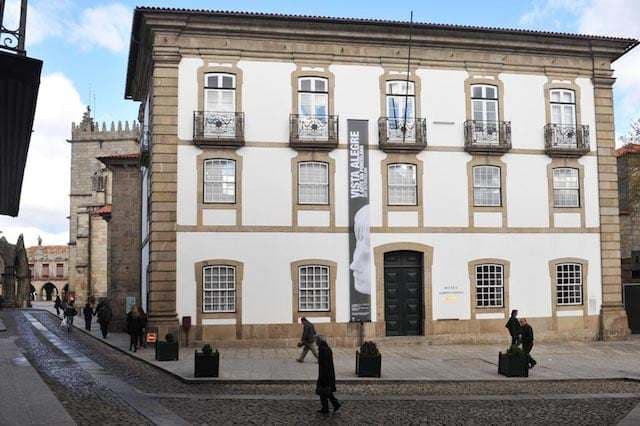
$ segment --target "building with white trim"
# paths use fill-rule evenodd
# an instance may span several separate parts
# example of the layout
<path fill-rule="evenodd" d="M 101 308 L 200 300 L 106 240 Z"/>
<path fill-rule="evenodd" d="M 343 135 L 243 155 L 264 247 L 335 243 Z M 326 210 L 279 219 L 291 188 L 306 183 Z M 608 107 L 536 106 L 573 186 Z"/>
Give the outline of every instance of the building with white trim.
<path fill-rule="evenodd" d="M 529 319 L 539 338 L 601 338 L 625 336 L 629 331 L 621 297 L 618 200 L 612 101 L 612 63 L 638 43 L 633 39 L 427 24 L 413 24 L 412 52 L 407 73 L 409 23 L 384 21 L 151 8 L 135 10 L 125 96 L 141 102 L 140 119 L 149 132 L 147 163 L 143 170 L 142 278 L 148 297 L 149 320 L 163 331 L 176 329 L 184 317 L 190 317 L 196 340 L 293 339 L 300 333 L 299 317 L 308 316 L 335 342 L 353 342 L 359 325 L 351 322 L 350 277 L 369 284 L 371 322 L 363 325 L 368 337 L 416 335 L 435 341 L 483 341 L 505 334 L 504 324 L 512 308 Z M 349 119 L 368 121 L 369 225 L 367 239 L 358 237 L 360 260 L 349 261 Z"/>

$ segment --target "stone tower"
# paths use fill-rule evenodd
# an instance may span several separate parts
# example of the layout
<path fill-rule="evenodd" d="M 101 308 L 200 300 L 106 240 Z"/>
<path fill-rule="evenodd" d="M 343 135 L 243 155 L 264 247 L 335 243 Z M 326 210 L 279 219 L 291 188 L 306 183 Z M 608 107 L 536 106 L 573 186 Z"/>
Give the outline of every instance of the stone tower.
<path fill-rule="evenodd" d="M 72 137 L 68 141 L 71 145 L 69 244 L 69 291 L 78 303 L 83 303 L 93 295 L 96 299 L 108 296 L 110 278 L 109 267 L 111 245 L 109 239 L 109 222 L 112 210 L 113 173 L 98 158 L 121 155 L 137 155 L 139 151 L 138 141 L 140 129 L 136 122 L 112 123 L 107 129 L 107 123 L 96 123 L 91 116 L 90 108 L 88 106 L 80 124 L 72 123 Z M 135 209 L 138 204 L 134 204 L 130 208 Z"/>

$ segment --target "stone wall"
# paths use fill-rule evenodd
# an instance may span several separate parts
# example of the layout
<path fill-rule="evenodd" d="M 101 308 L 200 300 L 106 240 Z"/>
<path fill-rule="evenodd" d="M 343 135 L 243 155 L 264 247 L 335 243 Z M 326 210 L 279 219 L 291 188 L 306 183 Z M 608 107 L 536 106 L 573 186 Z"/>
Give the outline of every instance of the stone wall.
<path fill-rule="evenodd" d="M 126 316 L 125 307 L 127 297 L 135 297 L 136 303 L 140 304 L 140 220 L 141 184 L 140 173 L 137 165 L 125 166 L 115 166 L 110 166 L 113 178 L 112 211 L 111 219 L 109 223 L 109 232 L 110 260 L 109 264 L 110 284 L 108 294 L 114 314 L 114 327 L 119 327 L 123 325 Z"/>
<path fill-rule="evenodd" d="M 632 265 L 632 252 L 636 251 L 640 251 L 640 152 L 636 153 L 627 153 L 618 157 L 618 171 L 620 186 L 620 206 L 621 242 L 622 274 L 622 279 L 623 283 L 640 282 L 640 277 L 633 278 L 631 269 Z"/>

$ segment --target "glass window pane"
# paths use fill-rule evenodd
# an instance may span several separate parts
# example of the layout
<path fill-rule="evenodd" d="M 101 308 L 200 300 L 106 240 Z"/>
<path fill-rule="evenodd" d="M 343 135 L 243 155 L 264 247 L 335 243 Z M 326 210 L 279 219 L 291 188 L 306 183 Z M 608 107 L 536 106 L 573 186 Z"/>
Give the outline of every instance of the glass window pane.
<path fill-rule="evenodd" d="M 302 78 L 304 79 L 300 79 L 300 90 L 305 91 L 311 91 L 311 80 L 307 78 Z"/>

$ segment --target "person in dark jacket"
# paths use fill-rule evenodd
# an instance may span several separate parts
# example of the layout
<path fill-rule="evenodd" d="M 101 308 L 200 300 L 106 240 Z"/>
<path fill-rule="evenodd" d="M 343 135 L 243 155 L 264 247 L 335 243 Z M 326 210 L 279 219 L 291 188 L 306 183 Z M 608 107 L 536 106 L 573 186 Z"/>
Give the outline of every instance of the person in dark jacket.
<path fill-rule="evenodd" d="M 70 301 L 64 309 L 64 317 L 66 320 L 67 327 L 67 331 L 71 333 L 73 325 L 73 320 L 74 318 L 78 313 L 74 305 L 74 301 L 72 298 Z"/>
<path fill-rule="evenodd" d="M 56 313 L 59 317 L 60 315 L 60 310 L 62 307 L 62 301 L 59 296 L 56 296 L 56 297 L 54 304 L 54 308 L 56 309 Z"/>
<path fill-rule="evenodd" d="M 301 363 L 305 361 L 304 360 L 308 352 L 311 351 L 315 358 L 318 359 L 318 353 L 316 352 L 315 345 L 316 333 L 315 328 L 311 322 L 305 317 L 301 317 L 301 322 L 303 325 L 303 332 L 301 337 L 301 341 L 298 343 L 298 347 L 303 347 L 302 351 L 300 355 L 296 360 Z"/>
<path fill-rule="evenodd" d="M 520 327 L 521 325 L 520 337 L 522 344 L 524 353 L 527 355 L 528 360 L 529 368 L 533 368 L 537 363 L 530 355 L 534 342 L 534 335 L 532 327 L 527 323 L 526 319 L 522 318 L 524 319 L 520 319 Z"/>
<path fill-rule="evenodd" d="M 96 313 L 100 327 L 103 339 L 107 339 L 108 328 L 112 318 L 112 311 L 109 304 L 107 300 L 102 300 L 104 301 L 100 301 L 96 309 Z"/>
<path fill-rule="evenodd" d="M 511 338 L 511 345 L 518 345 L 518 340 L 520 333 L 520 324 L 517 318 L 518 310 L 513 309 L 511 313 L 511 316 L 505 326 L 508 330 L 510 334 Z"/>
<path fill-rule="evenodd" d="M 137 352 L 139 334 L 141 333 L 142 326 L 140 315 L 136 305 L 133 305 L 130 311 L 127 315 L 126 321 L 127 331 L 130 336 L 130 351 Z"/>
<path fill-rule="evenodd" d="M 316 394 L 319 395 L 322 407 L 318 412 L 321 413 L 329 413 L 328 402 L 331 401 L 334 413 L 340 408 L 341 404 L 334 395 L 336 391 L 336 383 L 335 374 L 332 351 L 325 339 L 321 336 L 317 336 L 316 340 L 318 348 L 318 377 L 316 387 Z"/>
<path fill-rule="evenodd" d="M 138 306 L 138 311 L 139 313 L 141 326 L 139 335 L 138 336 L 138 347 L 146 347 L 146 343 L 144 338 L 147 325 L 147 316 L 142 306 Z"/>
<path fill-rule="evenodd" d="M 83 310 L 83 314 L 85 322 L 85 330 L 90 331 L 91 331 L 91 324 L 94 313 L 93 309 L 90 303 L 88 301 L 84 306 Z"/>

